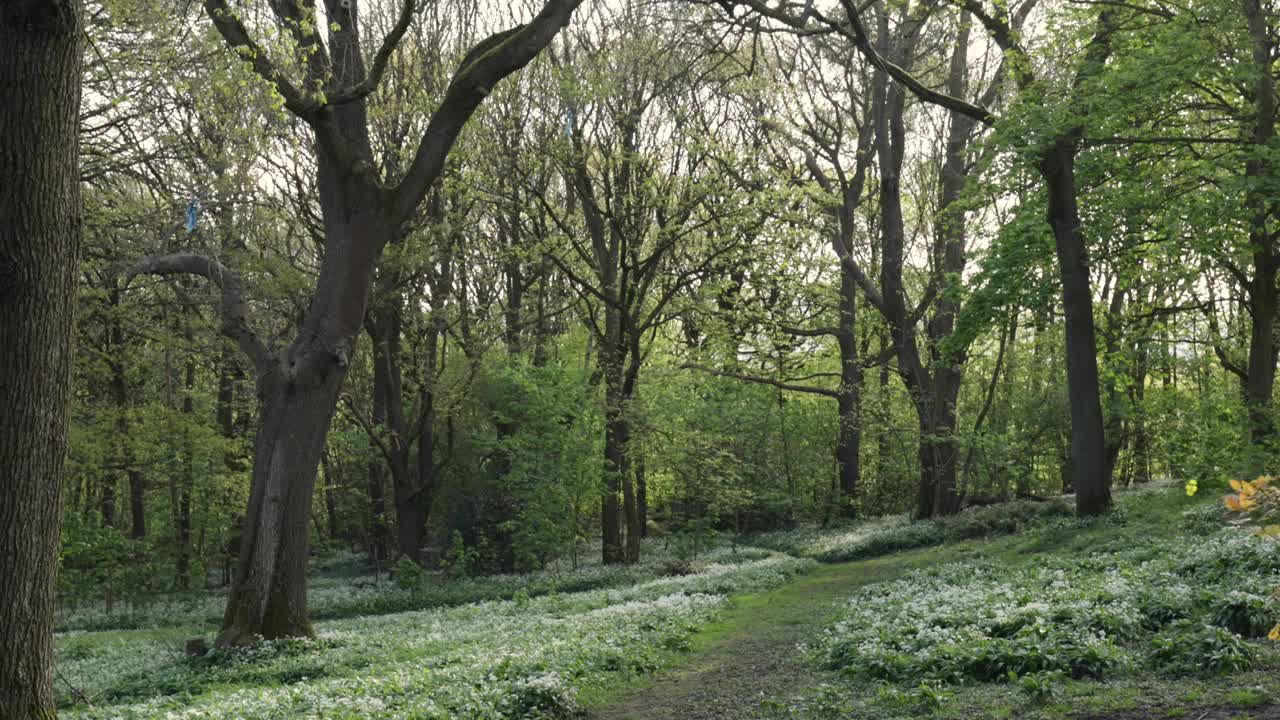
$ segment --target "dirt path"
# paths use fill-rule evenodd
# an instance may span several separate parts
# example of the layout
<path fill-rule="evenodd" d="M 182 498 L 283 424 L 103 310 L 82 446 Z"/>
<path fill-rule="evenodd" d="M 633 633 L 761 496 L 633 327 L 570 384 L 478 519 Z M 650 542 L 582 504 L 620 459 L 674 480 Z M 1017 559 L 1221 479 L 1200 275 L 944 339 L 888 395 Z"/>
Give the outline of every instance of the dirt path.
<path fill-rule="evenodd" d="M 891 579 L 914 569 L 967 556 L 986 554 L 981 550 L 953 546 L 912 551 L 865 561 L 820 566 L 792 583 L 767 593 L 737 597 L 720 621 L 696 634 L 684 663 L 650 680 L 632 684 L 589 713 L 589 720 L 750 720 L 761 712 L 761 700 L 784 698 L 834 678 L 806 663 L 796 646 L 826 625 L 838 608 L 838 603 L 861 586 Z M 1192 720 L 1280 720 L 1280 705 L 1266 704 L 1251 708 L 1222 707 L 1183 711 L 1182 717 Z M 1176 716 L 1169 708 L 1090 715 L 1066 713 L 1071 717 L 1092 720 L 1152 720 Z"/>
<path fill-rule="evenodd" d="M 861 585 L 883 581 L 930 562 L 925 553 L 907 553 L 876 560 L 823 566 L 785 586 L 764 594 L 739 597 L 721 621 L 696 635 L 690 661 L 611 705 L 590 713 L 591 720 L 744 720 L 755 715 L 763 698 L 781 696 L 823 680 L 821 672 L 807 665 L 797 650 L 797 644 L 822 625 L 837 610 L 837 603 Z"/>

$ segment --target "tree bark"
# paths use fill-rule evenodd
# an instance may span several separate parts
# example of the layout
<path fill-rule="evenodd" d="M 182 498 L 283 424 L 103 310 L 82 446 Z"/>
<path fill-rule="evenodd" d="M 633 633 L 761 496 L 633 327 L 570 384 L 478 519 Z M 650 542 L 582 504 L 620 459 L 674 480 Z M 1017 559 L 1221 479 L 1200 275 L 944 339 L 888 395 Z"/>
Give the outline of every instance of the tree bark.
<path fill-rule="evenodd" d="M 428 120 L 408 170 L 398 186 L 386 187 L 373 154 L 365 98 L 377 87 L 391 55 L 411 23 L 416 4 L 407 0 L 368 69 L 364 64 L 356 4 L 342 0 L 325 0 L 330 35 L 326 46 L 315 33 L 298 32 L 301 53 L 307 57 L 300 86 L 275 66 L 225 0 L 204 0 L 206 13 L 229 47 L 247 59 L 255 72 L 274 86 L 287 109 L 307 124 L 315 134 L 318 198 L 324 222 L 324 256 L 308 312 L 297 337 L 282 356 L 272 352 L 251 329 L 240 277 L 210 259 L 183 252 L 146 260 L 133 272 L 202 274 L 222 287 L 223 332 L 237 341 L 254 362 L 261 406 L 250 499 L 237 573 L 217 642 L 221 646 L 251 644 L 262 638 L 312 635 L 305 602 L 309 514 L 320 456 L 365 313 L 375 268 L 383 249 L 414 216 L 437 179 L 459 133 L 497 82 L 528 64 L 567 23 L 581 0 L 549 0 L 529 23 L 491 36 L 472 47 L 449 83 L 443 100 Z M 315 19 L 302 17 L 304 6 L 274 2 L 271 8 L 282 26 L 298 29 Z"/>
<path fill-rule="evenodd" d="M 1053 231 L 1063 291 L 1063 307 L 1065 319 L 1066 364 L 1071 424 L 1071 477 L 1077 500 L 1077 513 L 1082 516 L 1102 514 L 1109 506 L 1111 498 L 1103 420 L 1099 396 L 1097 351 L 1087 252 L 1080 224 L 1074 166 L 1078 143 L 1070 139 L 1059 139 L 1041 158 L 1040 169 L 1047 186 L 1048 200 L 1047 219 Z"/>
<path fill-rule="evenodd" d="M 849 269 L 841 265 L 841 292 L 839 306 L 839 326 L 835 329 L 841 362 L 840 385 L 837 391 L 838 427 L 836 454 L 839 494 L 838 512 L 845 517 L 854 517 L 858 512 L 857 494 L 860 475 L 861 433 L 861 393 L 863 374 L 856 342 L 857 296 L 860 291 Z"/>
<path fill-rule="evenodd" d="M 0 5 L 0 179 L 0 311 L 0 404 L 7 416 L 0 426 L 0 576 L 5 580 L 0 605 L 0 713 L 17 718 L 54 718 L 52 626 L 69 403 L 75 282 L 81 233 L 78 144 L 83 24 L 81 4 L 75 0 L 29 1 Z"/>
<path fill-rule="evenodd" d="M 1253 78 L 1253 124 L 1252 133 L 1253 153 L 1246 162 L 1245 176 L 1251 180 L 1248 203 L 1251 214 L 1249 222 L 1249 243 L 1252 251 L 1254 272 L 1248 289 L 1251 315 L 1249 356 L 1245 392 L 1250 428 L 1250 438 L 1257 456 L 1250 471 L 1262 472 L 1266 471 L 1265 447 L 1276 435 L 1272 401 L 1276 370 L 1277 347 L 1275 337 L 1276 318 L 1280 295 L 1276 283 L 1280 262 L 1269 227 L 1275 199 L 1265 186 L 1272 176 L 1272 163 L 1268 158 L 1276 127 L 1277 98 L 1272 74 L 1274 50 L 1271 32 L 1260 0 L 1242 0 L 1252 42 Z"/>
<path fill-rule="evenodd" d="M 605 384 L 605 413 L 604 474 L 601 506 L 602 560 L 606 565 L 625 562 L 619 499 L 623 474 L 626 469 L 625 456 L 630 430 L 625 414 L 624 382 L 620 343 L 616 336 L 620 331 L 620 314 L 615 308 L 606 307 L 606 335 L 602 343 L 600 358 Z"/>
<path fill-rule="evenodd" d="M 257 434 L 250 504 L 241 541 L 241 555 L 221 630 L 217 639 L 218 646 L 250 645 L 262 640 L 313 635 L 307 613 L 306 574 L 309 552 L 308 521 L 317 466 L 344 372 L 335 366 L 315 385 L 301 387 L 287 383 L 280 372 L 265 378 L 261 426 Z"/>

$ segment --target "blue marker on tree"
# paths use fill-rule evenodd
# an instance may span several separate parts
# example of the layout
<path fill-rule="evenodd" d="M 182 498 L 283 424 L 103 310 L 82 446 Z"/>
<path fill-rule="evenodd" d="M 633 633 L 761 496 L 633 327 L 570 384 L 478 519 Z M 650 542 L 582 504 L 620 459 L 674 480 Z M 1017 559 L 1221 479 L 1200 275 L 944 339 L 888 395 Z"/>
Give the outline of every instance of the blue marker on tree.
<path fill-rule="evenodd" d="M 198 197 L 193 196 L 186 207 L 186 219 L 185 226 L 188 234 L 194 232 L 198 222 L 198 216 L 200 208 L 200 202 Z"/>

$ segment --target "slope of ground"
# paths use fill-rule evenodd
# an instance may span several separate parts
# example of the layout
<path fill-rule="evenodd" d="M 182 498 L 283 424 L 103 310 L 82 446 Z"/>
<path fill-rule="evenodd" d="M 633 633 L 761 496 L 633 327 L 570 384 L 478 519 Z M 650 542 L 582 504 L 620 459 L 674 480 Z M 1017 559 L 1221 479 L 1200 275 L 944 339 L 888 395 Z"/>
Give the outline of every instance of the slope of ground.
<path fill-rule="evenodd" d="M 645 564 L 624 569 L 584 565 L 525 576 L 467 579 L 428 576 L 416 587 L 401 589 L 356 577 L 319 579 L 317 640 L 266 643 L 252 650 L 189 658 L 180 653 L 185 638 L 212 633 L 217 594 L 120 612 L 64 613 L 57 646 L 60 715 L 71 718 L 217 718 L 367 720 L 568 720 L 589 714 L 598 720 L 913 718 L 1017 718 L 1129 720 L 1152 718 L 1275 718 L 1280 689 L 1280 655 L 1261 637 L 1280 614 L 1268 594 L 1280 581 L 1280 549 L 1224 527 L 1211 501 L 1188 500 L 1176 487 L 1124 494 L 1111 516 L 1083 523 L 1063 514 L 1061 503 L 1026 503 L 988 509 L 933 524 L 888 520 L 763 538 L 800 558 L 760 548 L 724 545 L 691 560 L 678 542 L 648 541 Z M 864 559 L 818 565 L 811 557 Z"/>
<path fill-rule="evenodd" d="M 1280 580 L 1280 557 L 1270 557 L 1276 547 L 1234 538 L 1213 505 L 1185 499 L 1175 487 L 1124 494 L 1112 516 L 1085 524 L 1067 519 L 1038 524 L 1022 534 L 983 541 L 964 541 L 857 562 L 826 565 L 786 587 L 740 600 L 719 625 L 694 638 L 695 653 L 679 668 L 642 687 L 632 686 L 600 700 L 592 716 L 600 720 L 655 720 L 659 718 L 1033 718 L 1272 718 L 1280 716 L 1273 699 L 1280 696 L 1280 656 L 1264 641 L 1250 641 L 1214 623 L 1257 637 L 1280 613 L 1256 591 Z M 978 586 L 969 575 L 1009 582 L 970 600 L 998 607 L 1010 628 L 1049 617 L 1031 649 L 975 633 L 946 645 L 905 632 L 915 653 L 885 655 L 881 642 L 894 643 L 894 631 L 880 626 L 907 619 L 934 627 L 949 605 L 964 606 L 961 596 Z M 796 554 L 821 555 L 839 547 L 866 547 L 868 531 L 845 528 L 766 537 L 771 547 L 789 544 Z M 1134 578 L 1122 591 L 1140 595 L 1144 583 L 1154 588 L 1150 597 L 1108 598 L 1087 588 L 1073 595 L 1063 580 L 1055 594 L 1049 574 L 1073 571 L 1078 566 L 1089 572 L 1073 576 L 1099 587 L 1110 576 Z M 917 594 L 925 607 L 903 615 L 890 601 L 867 614 L 837 608 L 854 595 L 869 605 L 892 593 Z M 1110 633 L 1090 634 L 1092 645 L 1076 639 L 1081 619 L 1113 623 Z M 1193 588 L 1182 598 L 1186 583 L 1166 581 L 1159 559 L 1165 557 Z M 880 523 L 879 534 L 901 533 L 904 522 Z M 847 636 L 873 638 L 851 647 L 840 644 Z M 1194 609 L 1203 606 L 1219 613 L 1206 621 Z M 941 625 L 963 626 L 964 617 L 948 617 Z M 1230 588 L 1210 581 L 1226 572 Z M 964 656 L 963 648 L 979 648 L 977 660 Z M 1022 671 L 1012 678 L 1002 676 L 1009 665 Z"/>
<path fill-rule="evenodd" d="M 839 602 L 861 586 L 896 577 L 910 569 L 936 562 L 938 552 L 921 550 L 863 562 L 823 565 L 776 591 L 734 598 L 731 607 L 720 620 L 694 636 L 691 656 L 677 668 L 649 682 L 637 682 L 620 697 L 603 698 L 591 717 L 600 720 L 662 720 L 672 718 L 695 720 L 752 717 L 775 698 L 792 692 L 797 688 L 831 679 L 830 674 L 817 669 L 796 647 L 835 615 Z M 952 550 L 950 556 L 962 554 Z"/>

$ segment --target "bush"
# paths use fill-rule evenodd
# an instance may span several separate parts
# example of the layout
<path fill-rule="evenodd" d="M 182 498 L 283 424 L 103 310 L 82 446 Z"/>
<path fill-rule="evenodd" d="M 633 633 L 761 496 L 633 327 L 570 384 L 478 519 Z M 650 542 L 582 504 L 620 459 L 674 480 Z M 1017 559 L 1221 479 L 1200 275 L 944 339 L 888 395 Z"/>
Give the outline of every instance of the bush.
<path fill-rule="evenodd" d="M 1202 672 L 1219 673 L 1239 672 L 1251 668 L 1255 655 L 1255 650 L 1238 635 L 1224 628 L 1181 620 L 1152 639 L 1150 656 L 1153 664 L 1164 671 L 1175 674 L 1190 674 Z"/>
<path fill-rule="evenodd" d="M 1275 575 L 1258 572 L 1277 563 L 1275 542 L 1228 528 L 1199 542 L 1170 543 L 1163 539 L 1140 540 L 1082 558 L 1042 559 L 1035 568 L 971 562 L 948 565 L 868 588 L 856 594 L 814 650 L 820 662 L 864 680 L 912 682 L 922 678 L 951 682 L 1019 680 L 1045 672 L 1076 678 L 1106 678 L 1146 664 L 1166 672 L 1191 672 L 1201 665 L 1209 672 L 1228 672 L 1250 668 L 1258 650 L 1247 638 L 1264 636 L 1275 622 L 1277 601 L 1268 595 Z"/>
<path fill-rule="evenodd" d="M 397 587 L 403 590 L 413 590 L 421 585 L 425 574 L 422 568 L 407 556 L 402 555 L 391 569 L 391 576 Z"/>
<path fill-rule="evenodd" d="M 1231 590 L 1222 595 L 1210 596 L 1209 607 L 1212 621 L 1214 625 L 1246 638 L 1265 637 L 1273 626 L 1277 613 L 1276 604 L 1270 596 L 1235 590 Z"/>
<path fill-rule="evenodd" d="M 536 720 L 567 720 L 584 716 L 565 680 L 555 674 L 544 674 L 526 678 L 513 683 L 498 705 L 503 717 Z"/>

